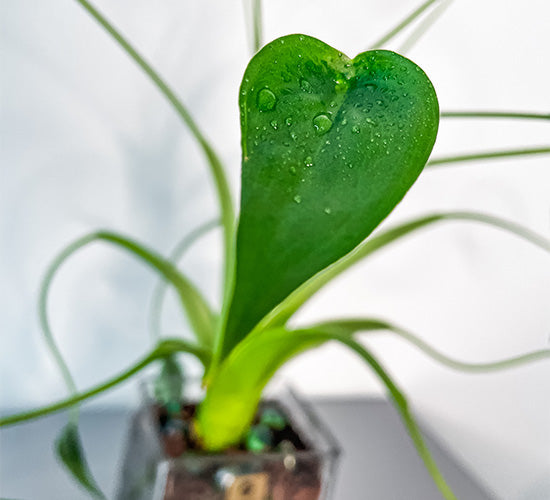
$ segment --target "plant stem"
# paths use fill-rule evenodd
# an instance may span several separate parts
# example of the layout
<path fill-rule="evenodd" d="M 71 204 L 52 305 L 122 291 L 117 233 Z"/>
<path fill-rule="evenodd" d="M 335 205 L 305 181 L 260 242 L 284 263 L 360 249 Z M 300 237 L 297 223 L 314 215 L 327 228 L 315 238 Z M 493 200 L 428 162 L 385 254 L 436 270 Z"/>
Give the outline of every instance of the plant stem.
<path fill-rule="evenodd" d="M 492 118 L 531 119 L 535 119 L 550 120 L 550 113 L 538 113 L 516 112 L 486 111 L 444 111 L 440 113 L 442 118 Z"/>
<path fill-rule="evenodd" d="M 512 150 L 501 150 L 469 154 L 436 158 L 430 159 L 427 164 L 427 167 L 432 167 L 451 163 L 468 162 L 468 161 L 481 160 L 494 159 L 508 157 L 548 154 L 550 153 L 550 147 L 541 147 L 539 148 L 528 148 Z"/>
<path fill-rule="evenodd" d="M 423 13 L 427 9 L 433 4 L 440 0 L 428 0 L 424 2 L 416 9 L 392 29 L 389 32 L 373 43 L 371 44 L 370 49 L 375 49 L 381 47 L 397 35 Z"/>
<path fill-rule="evenodd" d="M 76 0 L 113 38 L 146 74 L 170 103 L 182 120 L 187 126 L 201 147 L 209 163 L 216 188 L 221 210 L 222 223 L 224 230 L 225 255 L 226 277 L 227 275 L 227 268 L 231 266 L 230 258 L 233 241 L 234 210 L 230 191 L 223 165 L 212 147 L 204 136 L 188 111 L 176 94 L 152 67 L 100 12 L 86 0 Z"/>

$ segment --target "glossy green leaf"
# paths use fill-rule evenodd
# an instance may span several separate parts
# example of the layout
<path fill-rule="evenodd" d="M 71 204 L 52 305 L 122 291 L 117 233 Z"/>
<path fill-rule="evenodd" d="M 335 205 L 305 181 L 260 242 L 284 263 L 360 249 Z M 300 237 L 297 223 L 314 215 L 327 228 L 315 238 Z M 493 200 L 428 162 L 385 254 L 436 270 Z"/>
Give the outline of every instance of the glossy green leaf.
<path fill-rule="evenodd" d="M 224 356 L 248 333 L 261 318 L 303 282 L 353 249 L 382 221 L 402 198 L 421 172 L 433 147 L 438 127 L 439 111 L 437 99 L 432 85 L 420 68 L 406 58 L 389 51 L 369 51 L 350 59 L 317 39 L 301 35 L 292 35 L 279 39 L 264 47 L 251 61 L 244 75 L 240 98 L 243 155 L 241 208 L 236 247 L 236 277 L 233 301 L 229 312 L 223 350 Z"/>
<path fill-rule="evenodd" d="M 106 499 L 105 495 L 100 490 L 91 473 L 85 458 L 77 426 L 75 423 L 70 422 L 63 429 L 56 442 L 56 451 L 58 456 L 71 474 L 95 499 Z"/>
<path fill-rule="evenodd" d="M 386 387 L 420 456 L 445 499 L 456 499 L 440 473 L 424 441 L 415 419 L 409 410 L 406 398 L 379 362 L 368 351 L 349 336 L 314 328 L 291 331 L 284 328 L 277 328 L 261 332 L 256 332 L 245 339 L 236 347 L 221 365 L 216 375 L 211 381 L 205 398 L 200 406 L 195 425 L 195 429 L 205 448 L 211 450 L 219 450 L 236 443 L 244 436 L 254 416 L 264 386 L 280 366 L 294 356 L 328 341 L 335 340 L 344 344 L 356 352 L 375 372 Z M 380 326 L 380 322 L 373 322 L 371 326 L 374 330 Z"/>

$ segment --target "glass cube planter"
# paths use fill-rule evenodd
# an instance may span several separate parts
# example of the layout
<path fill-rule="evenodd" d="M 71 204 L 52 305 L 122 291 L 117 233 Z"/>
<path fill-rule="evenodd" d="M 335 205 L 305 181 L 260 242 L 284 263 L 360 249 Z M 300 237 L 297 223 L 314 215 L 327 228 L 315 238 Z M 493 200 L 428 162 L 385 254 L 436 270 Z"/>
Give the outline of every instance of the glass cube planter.
<path fill-rule="evenodd" d="M 237 449 L 222 453 L 209 453 L 193 451 L 186 451 L 176 458 L 169 456 L 177 454 L 177 444 L 166 440 L 160 425 L 158 406 L 150 396 L 150 388 L 145 384 L 145 396 L 143 404 L 132 418 L 118 487 L 117 500 L 329 500 L 334 483 L 339 453 L 339 447 L 329 431 L 317 417 L 313 409 L 291 389 L 285 388 L 261 403 L 260 409 L 273 408 L 284 415 L 302 446 L 281 446 L 281 451 L 254 453 Z M 201 394 L 197 384 L 187 384 L 183 400 L 184 403 L 200 401 Z"/>

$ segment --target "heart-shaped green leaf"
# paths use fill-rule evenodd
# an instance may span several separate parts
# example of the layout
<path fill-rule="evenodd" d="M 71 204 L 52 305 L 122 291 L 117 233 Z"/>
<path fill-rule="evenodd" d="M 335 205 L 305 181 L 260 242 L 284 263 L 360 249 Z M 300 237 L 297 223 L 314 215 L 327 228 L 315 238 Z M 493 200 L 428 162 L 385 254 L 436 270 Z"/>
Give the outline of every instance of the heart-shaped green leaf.
<path fill-rule="evenodd" d="M 362 53 L 352 60 L 319 40 L 302 35 L 291 35 L 279 39 L 264 47 L 251 61 L 244 75 L 240 97 L 243 154 L 241 208 L 236 247 L 236 276 L 234 293 L 226 327 L 223 352 L 224 356 L 257 324 L 259 320 L 300 284 L 350 251 L 371 233 L 404 196 L 424 167 L 435 141 L 439 119 L 438 103 L 433 86 L 423 71 L 411 61 L 393 52 L 379 50 Z"/>

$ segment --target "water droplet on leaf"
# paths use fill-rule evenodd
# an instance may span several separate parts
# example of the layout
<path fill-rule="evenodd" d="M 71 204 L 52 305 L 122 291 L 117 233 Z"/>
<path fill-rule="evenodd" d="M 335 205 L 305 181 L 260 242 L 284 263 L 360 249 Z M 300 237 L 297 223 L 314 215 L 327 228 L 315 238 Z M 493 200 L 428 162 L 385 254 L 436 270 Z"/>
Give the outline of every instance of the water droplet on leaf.
<path fill-rule="evenodd" d="M 313 125 L 318 135 L 322 135 L 328 132 L 332 126 L 332 120 L 325 114 L 318 114 L 313 120 Z"/>
<path fill-rule="evenodd" d="M 277 99 L 275 95 L 272 91 L 267 88 L 263 88 L 258 93 L 257 100 L 257 104 L 260 111 L 267 111 L 272 110 L 275 106 Z"/>
<path fill-rule="evenodd" d="M 311 85 L 307 80 L 303 79 L 300 82 L 300 86 L 303 91 L 306 92 L 311 93 L 312 91 L 313 90 Z"/>

